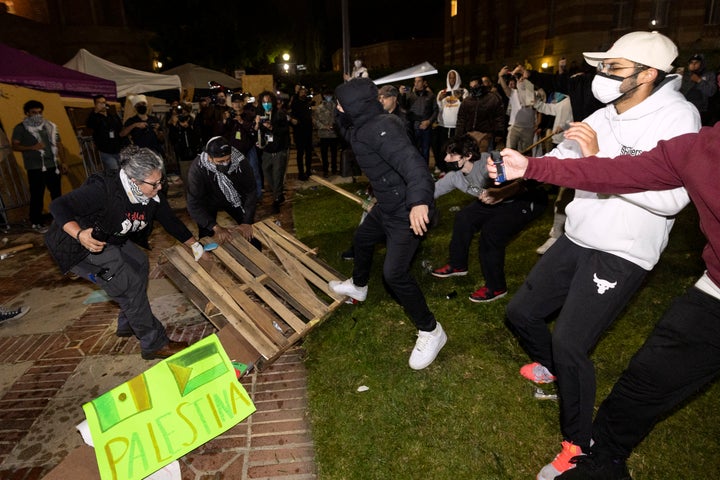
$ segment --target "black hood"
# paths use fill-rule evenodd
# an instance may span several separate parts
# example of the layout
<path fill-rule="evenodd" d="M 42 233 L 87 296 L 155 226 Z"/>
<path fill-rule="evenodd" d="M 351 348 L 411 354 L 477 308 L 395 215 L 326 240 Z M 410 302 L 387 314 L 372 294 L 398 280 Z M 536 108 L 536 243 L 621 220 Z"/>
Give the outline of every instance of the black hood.
<path fill-rule="evenodd" d="M 372 80 L 365 78 L 354 78 L 340 85 L 336 88 L 335 93 L 337 99 L 344 111 L 347 118 L 349 118 L 353 125 L 357 127 L 363 124 L 368 120 L 384 112 L 381 104 L 378 100 L 378 89 Z"/>

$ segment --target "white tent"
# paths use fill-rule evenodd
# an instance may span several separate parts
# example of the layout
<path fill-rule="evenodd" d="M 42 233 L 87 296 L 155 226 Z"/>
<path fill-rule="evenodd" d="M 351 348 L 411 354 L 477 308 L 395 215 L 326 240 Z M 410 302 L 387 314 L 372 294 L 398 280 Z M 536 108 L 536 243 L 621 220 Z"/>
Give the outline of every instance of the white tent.
<path fill-rule="evenodd" d="M 216 82 L 224 87 L 231 89 L 242 88 L 242 82 L 222 72 L 202 67 L 191 63 L 187 63 L 165 71 L 162 73 L 176 75 L 180 77 L 183 88 L 188 90 L 205 89 L 209 89 L 209 82 Z"/>
<path fill-rule="evenodd" d="M 117 97 L 121 98 L 131 94 L 139 94 L 161 90 L 176 89 L 181 90 L 181 78 L 176 75 L 158 74 L 134 69 L 113 63 L 100 57 L 94 55 L 85 49 L 80 49 L 74 57 L 64 65 L 65 67 L 102 78 L 115 81 L 117 86 Z"/>

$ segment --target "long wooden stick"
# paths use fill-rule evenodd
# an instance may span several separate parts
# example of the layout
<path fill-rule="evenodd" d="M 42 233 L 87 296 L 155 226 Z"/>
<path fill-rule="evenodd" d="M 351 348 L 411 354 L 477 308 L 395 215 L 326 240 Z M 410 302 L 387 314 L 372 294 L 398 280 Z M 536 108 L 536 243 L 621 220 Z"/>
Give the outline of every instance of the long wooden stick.
<path fill-rule="evenodd" d="M 310 175 L 309 178 L 316 182 L 333 190 L 361 205 L 365 203 L 363 199 L 360 197 L 351 193 L 344 189 L 335 185 L 332 183 L 316 175 Z"/>
<path fill-rule="evenodd" d="M 2 249 L 0 251 L 0 255 L 9 255 L 23 251 L 27 249 L 33 248 L 34 244 L 30 243 L 24 243 L 26 244 L 22 244 L 15 246 L 11 247 Z"/>
<path fill-rule="evenodd" d="M 531 145 L 521 152 L 522 154 L 526 154 L 526 153 L 531 151 L 533 148 L 549 139 L 558 132 L 553 132 L 536 142 Z"/>

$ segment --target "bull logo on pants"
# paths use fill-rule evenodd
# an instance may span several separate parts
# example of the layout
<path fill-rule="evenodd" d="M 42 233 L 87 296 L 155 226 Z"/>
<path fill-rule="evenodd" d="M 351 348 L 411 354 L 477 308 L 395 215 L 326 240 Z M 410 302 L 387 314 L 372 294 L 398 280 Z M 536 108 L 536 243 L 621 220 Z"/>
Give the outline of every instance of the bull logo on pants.
<path fill-rule="evenodd" d="M 598 277 L 595 272 L 593 279 L 597 286 L 598 292 L 600 294 L 604 294 L 608 290 L 613 288 L 617 285 L 617 281 L 612 283 L 607 280 L 602 279 Z"/>

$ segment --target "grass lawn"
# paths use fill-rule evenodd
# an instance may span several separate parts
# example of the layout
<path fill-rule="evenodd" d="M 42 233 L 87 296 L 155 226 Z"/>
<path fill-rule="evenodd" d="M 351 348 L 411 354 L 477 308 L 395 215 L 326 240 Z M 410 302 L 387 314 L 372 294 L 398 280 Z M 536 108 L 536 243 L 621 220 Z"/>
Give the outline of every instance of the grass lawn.
<path fill-rule="evenodd" d="M 378 245 L 367 301 L 357 305 L 343 305 L 303 342 L 308 355 L 310 413 L 320 478 L 324 480 L 411 479 L 531 479 L 559 450 L 561 439 L 556 401 L 534 399 L 534 385 L 520 377 L 517 370 L 529 359 L 504 324 L 504 308 L 538 258 L 535 249 L 545 241 L 552 222 L 551 208 L 508 246 L 506 260 L 509 295 L 495 302 L 480 305 L 467 300 L 468 294 L 483 284 L 477 257 L 477 242 L 471 248 L 470 274 L 441 280 L 431 276 L 422 265 L 424 260 L 436 268 L 446 263 L 455 207 L 466 205 L 470 197 L 456 191 L 439 199 L 440 221 L 423 242 L 412 267 L 430 306 L 448 334 L 448 342 L 433 364 L 422 371 L 412 371 L 407 364 L 417 331 L 383 285 L 380 272 L 385 249 Z M 692 205 L 680 213 L 666 251 L 644 286 L 612 328 L 607 331 L 592 355 L 598 375 L 598 405 L 673 298 L 685 291 L 704 271 L 700 255 L 704 243 Z M 720 478 L 720 386 L 717 382 L 659 424 L 628 460 L 634 480 Z M 317 249 L 320 257 L 349 277 L 353 263 L 341 260 L 340 253 L 348 247 L 361 213 L 357 205 L 324 187 L 297 192 L 294 201 L 294 225 L 298 239 Z M 351 193 L 366 187 L 362 183 L 344 185 Z M 452 291 L 458 292 L 454 299 L 445 298 Z M 368 391 L 358 392 L 360 386 L 368 386 Z"/>

